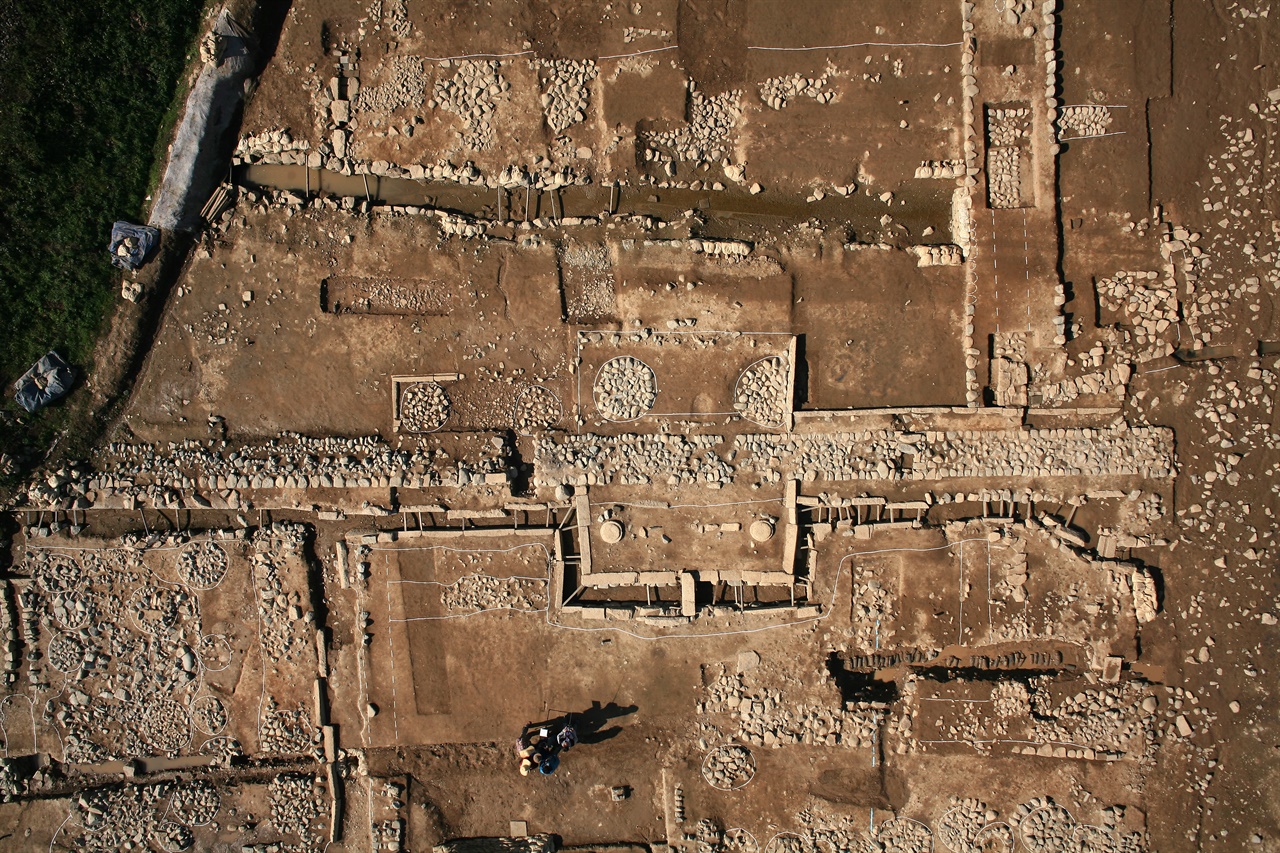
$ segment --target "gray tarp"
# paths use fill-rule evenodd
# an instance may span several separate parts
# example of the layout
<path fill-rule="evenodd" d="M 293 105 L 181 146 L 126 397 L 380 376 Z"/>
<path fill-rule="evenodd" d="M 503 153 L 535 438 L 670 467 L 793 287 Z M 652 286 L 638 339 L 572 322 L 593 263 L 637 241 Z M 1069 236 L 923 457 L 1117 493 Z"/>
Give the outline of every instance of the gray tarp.
<path fill-rule="evenodd" d="M 123 269 L 132 270 L 139 268 L 145 261 L 158 241 L 160 233 L 157 229 L 146 226 L 136 225 L 123 221 L 117 221 L 113 225 L 109 247 L 112 265 Z"/>
<path fill-rule="evenodd" d="M 74 368 L 62 359 L 56 351 L 50 351 L 32 366 L 15 384 L 17 402 L 28 412 L 33 412 L 66 395 L 70 390 L 75 378 Z"/>

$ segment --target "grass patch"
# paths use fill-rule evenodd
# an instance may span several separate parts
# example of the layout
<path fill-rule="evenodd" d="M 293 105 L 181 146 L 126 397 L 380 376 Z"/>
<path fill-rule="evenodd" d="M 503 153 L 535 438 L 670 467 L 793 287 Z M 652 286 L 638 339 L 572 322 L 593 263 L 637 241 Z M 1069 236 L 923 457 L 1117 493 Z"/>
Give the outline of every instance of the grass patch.
<path fill-rule="evenodd" d="M 202 16 L 204 3 L 173 0 L 0 0 L 0 376 L 6 399 L 0 419 L 0 450 L 16 453 L 26 446 L 42 446 L 63 426 L 58 408 L 26 417 L 12 400 L 12 383 L 40 354 L 55 348 L 79 368 L 87 368 L 98 337 L 118 293 L 118 277 L 105 252 L 112 220 L 139 219 L 178 108 L 176 98 Z"/>

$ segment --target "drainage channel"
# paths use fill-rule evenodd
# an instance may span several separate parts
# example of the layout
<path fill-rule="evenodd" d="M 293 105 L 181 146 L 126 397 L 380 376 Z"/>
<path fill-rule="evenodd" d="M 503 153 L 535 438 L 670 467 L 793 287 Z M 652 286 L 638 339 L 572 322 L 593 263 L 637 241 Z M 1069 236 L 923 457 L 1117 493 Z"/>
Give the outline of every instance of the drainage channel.
<path fill-rule="evenodd" d="M 679 218 L 686 210 L 697 210 L 706 221 L 701 233 L 708 237 L 733 237 L 744 227 L 779 227 L 812 220 L 845 225 L 855 237 L 905 245 L 940 244 L 950 241 L 952 186 L 946 182 L 919 182 L 911 185 L 890 205 L 864 193 L 844 197 L 834 193 L 814 202 L 793 198 L 754 196 L 744 192 L 593 185 L 541 190 L 527 188 L 501 189 L 467 186 L 447 181 L 429 181 L 371 175 L 350 175 L 298 165 L 252 165 L 238 167 L 233 174 L 236 182 L 268 189 L 356 198 L 389 205 L 427 206 L 477 218 L 521 221 L 539 218 L 596 217 L 605 212 L 626 215 L 646 215 L 669 221 Z M 886 227 L 881 220 L 888 213 L 894 222 Z M 931 227 L 934 231 L 925 237 L 922 232 Z"/>

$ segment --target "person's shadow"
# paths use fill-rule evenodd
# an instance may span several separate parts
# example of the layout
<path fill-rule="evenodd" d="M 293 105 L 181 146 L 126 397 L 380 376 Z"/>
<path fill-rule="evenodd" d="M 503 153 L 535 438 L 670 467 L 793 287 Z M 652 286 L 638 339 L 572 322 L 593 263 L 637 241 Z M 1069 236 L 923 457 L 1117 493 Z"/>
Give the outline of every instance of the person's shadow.
<path fill-rule="evenodd" d="M 612 721 L 633 714 L 639 709 L 637 705 L 620 706 L 611 701 L 603 706 L 597 701 L 593 701 L 591 707 L 585 711 L 573 714 L 571 720 L 577 732 L 580 744 L 594 744 L 603 742 L 616 736 L 622 731 L 622 726 L 608 724 Z"/>

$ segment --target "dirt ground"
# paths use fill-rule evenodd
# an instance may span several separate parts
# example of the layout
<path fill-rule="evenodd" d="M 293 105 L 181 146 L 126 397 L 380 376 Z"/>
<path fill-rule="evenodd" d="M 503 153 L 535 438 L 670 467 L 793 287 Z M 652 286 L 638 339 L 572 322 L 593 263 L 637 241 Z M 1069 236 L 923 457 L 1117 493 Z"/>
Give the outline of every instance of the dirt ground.
<path fill-rule="evenodd" d="M 295 0 L 243 116 L 227 205 L 201 234 L 176 283 L 112 441 L 80 465 L 42 473 L 6 516 L 0 840 L 14 849 L 539 851 L 554 847 L 636 853 L 1280 850 L 1275 690 L 1277 429 L 1280 255 L 1275 136 L 1280 106 L 1271 0 L 808 2 L 677 0 L 599 3 Z M 546 773 L 520 773 L 520 751 L 537 740 Z M 548 746 L 567 723 L 580 739 L 570 748 Z"/>

